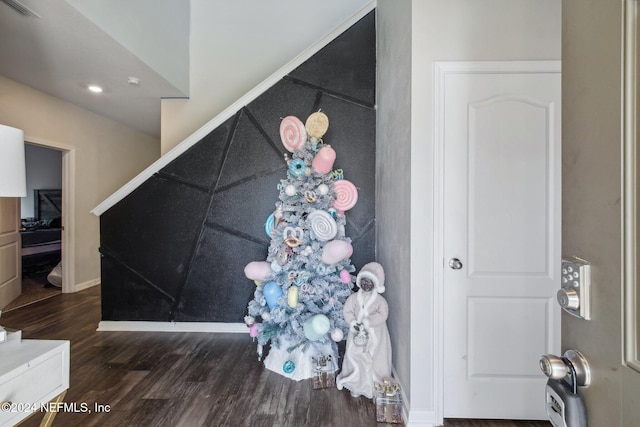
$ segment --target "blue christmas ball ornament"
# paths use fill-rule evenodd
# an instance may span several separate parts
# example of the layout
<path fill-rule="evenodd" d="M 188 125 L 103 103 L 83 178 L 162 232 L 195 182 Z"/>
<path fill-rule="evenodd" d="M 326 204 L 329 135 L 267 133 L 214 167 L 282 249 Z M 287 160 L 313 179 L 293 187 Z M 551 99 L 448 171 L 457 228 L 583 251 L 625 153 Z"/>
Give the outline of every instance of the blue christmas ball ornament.
<path fill-rule="evenodd" d="M 263 294 L 268 306 L 272 309 L 278 305 L 278 300 L 283 294 L 281 287 L 276 282 L 270 281 L 265 284 L 263 290 Z"/>
<path fill-rule="evenodd" d="M 287 360 L 283 365 L 283 372 L 285 372 L 287 374 L 291 374 L 295 369 L 295 364 L 293 361 L 289 360 Z"/>
<path fill-rule="evenodd" d="M 298 177 L 305 175 L 305 172 L 306 166 L 303 160 L 301 159 L 294 159 L 290 162 L 289 167 L 289 171 L 293 176 Z"/>
<path fill-rule="evenodd" d="M 275 220 L 274 213 L 271 213 L 268 217 L 265 223 L 265 231 L 268 237 L 272 238 L 272 232 L 275 227 Z"/>

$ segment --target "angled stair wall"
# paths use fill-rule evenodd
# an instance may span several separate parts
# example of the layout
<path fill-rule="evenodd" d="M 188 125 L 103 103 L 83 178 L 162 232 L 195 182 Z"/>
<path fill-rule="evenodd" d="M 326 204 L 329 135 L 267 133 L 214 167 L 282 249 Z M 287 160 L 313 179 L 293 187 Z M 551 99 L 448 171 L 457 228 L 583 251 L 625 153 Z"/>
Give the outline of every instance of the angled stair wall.
<path fill-rule="evenodd" d="M 285 150 L 279 139 L 279 125 L 282 117 L 293 115 L 304 121 L 309 114 L 320 109 L 328 115 L 331 127 L 323 139 L 336 150 L 337 158 L 333 169 L 343 169 L 345 176 L 359 188 L 359 202 L 347 215 L 347 235 L 352 238 L 354 250 L 352 261 L 357 269 L 375 258 L 375 11 L 370 13 L 166 166 L 146 180 L 132 192 L 101 214 L 102 321 L 241 322 L 256 286 L 243 275 L 244 266 L 251 261 L 265 259 L 270 240 L 265 233 L 264 224 L 278 199 L 277 185 L 286 175 Z"/>

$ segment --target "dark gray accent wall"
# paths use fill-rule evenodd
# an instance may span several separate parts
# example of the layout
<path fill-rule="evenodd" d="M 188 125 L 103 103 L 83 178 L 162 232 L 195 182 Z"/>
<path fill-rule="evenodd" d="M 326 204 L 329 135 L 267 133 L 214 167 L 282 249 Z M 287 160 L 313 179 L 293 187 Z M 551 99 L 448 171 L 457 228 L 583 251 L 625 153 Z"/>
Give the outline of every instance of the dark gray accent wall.
<path fill-rule="evenodd" d="M 102 320 L 242 322 L 256 285 L 244 276 L 244 266 L 250 261 L 265 260 L 270 240 L 265 233 L 264 224 L 278 199 L 277 185 L 286 175 L 285 150 L 280 141 L 279 128 L 281 118 L 294 114 L 304 122 L 311 113 L 320 109 L 329 116 L 330 126 L 324 138 L 338 153 L 334 169 L 343 168 L 345 177 L 356 185 L 359 191 L 359 202 L 347 214 L 347 235 L 352 238 L 354 250 L 351 262 L 358 268 L 375 258 L 375 15 L 371 12 L 348 30 L 148 180 L 101 216 Z"/>

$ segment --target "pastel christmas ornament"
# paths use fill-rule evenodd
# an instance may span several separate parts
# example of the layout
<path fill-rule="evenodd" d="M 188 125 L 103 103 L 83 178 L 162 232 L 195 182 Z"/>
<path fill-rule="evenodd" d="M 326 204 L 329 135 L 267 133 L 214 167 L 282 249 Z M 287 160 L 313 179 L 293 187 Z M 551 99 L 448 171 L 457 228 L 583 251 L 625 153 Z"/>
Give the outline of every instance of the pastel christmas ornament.
<path fill-rule="evenodd" d="M 276 258 L 277 263 L 281 266 L 283 266 L 287 263 L 289 259 L 289 255 L 286 249 L 284 248 L 280 248 L 277 253 Z"/>
<path fill-rule="evenodd" d="M 292 374 L 295 369 L 295 364 L 293 361 L 289 360 L 287 360 L 283 365 L 283 372 L 287 374 Z"/>
<path fill-rule="evenodd" d="M 334 189 L 336 193 L 336 198 L 333 204 L 333 207 L 341 211 L 345 211 L 350 209 L 354 207 L 357 202 L 358 198 L 358 193 L 357 189 L 354 184 L 347 180 L 337 180 L 334 185 Z"/>
<path fill-rule="evenodd" d="M 317 112 L 310 115 L 307 119 L 305 124 L 305 128 L 308 135 L 315 138 L 321 138 L 327 132 L 329 125 L 329 119 L 323 112 Z"/>
<path fill-rule="evenodd" d="M 296 189 L 294 185 L 290 184 L 286 186 L 284 190 L 286 195 L 291 197 L 295 195 L 296 193 Z"/>
<path fill-rule="evenodd" d="M 274 273 L 278 273 L 282 270 L 282 266 L 278 263 L 278 260 L 273 260 L 270 265 L 271 269 Z"/>
<path fill-rule="evenodd" d="M 272 232 L 275 227 L 275 218 L 274 213 L 273 213 L 268 216 L 268 217 L 265 223 L 265 231 L 268 237 L 272 237 Z"/>
<path fill-rule="evenodd" d="M 340 278 L 342 282 L 346 284 L 351 282 L 351 277 L 348 271 L 344 269 L 340 271 Z"/>
<path fill-rule="evenodd" d="M 300 159 L 293 159 L 289 164 L 289 172 L 295 177 L 299 177 L 304 175 L 306 167 L 304 161 Z"/>
<path fill-rule="evenodd" d="M 329 331 L 330 327 L 330 322 L 327 316 L 323 314 L 317 314 L 310 317 L 304 322 L 303 327 L 305 337 L 311 341 L 316 341 L 320 339 Z"/>
<path fill-rule="evenodd" d="M 335 328 L 331 333 L 331 339 L 336 342 L 340 342 L 344 338 L 344 334 L 342 330 L 338 328 Z"/>
<path fill-rule="evenodd" d="M 329 242 L 324 246 L 321 257 L 323 262 L 326 264 L 331 265 L 350 257 L 353 252 L 353 248 L 351 244 L 347 241 L 343 240 L 334 240 Z"/>
<path fill-rule="evenodd" d="M 298 303 L 298 296 L 299 292 L 297 286 L 291 286 L 288 291 L 288 304 L 291 308 L 295 308 Z"/>
<path fill-rule="evenodd" d="M 317 173 L 324 174 L 331 172 L 334 163 L 336 158 L 336 152 L 332 147 L 327 145 L 320 149 L 313 159 L 312 162 L 312 166 L 313 170 Z"/>
<path fill-rule="evenodd" d="M 275 282 L 271 281 L 266 283 L 263 289 L 263 294 L 268 305 L 272 309 L 278 305 L 278 300 L 283 294 L 281 287 Z"/>
<path fill-rule="evenodd" d="M 312 190 L 309 190 L 305 191 L 305 199 L 310 203 L 315 203 L 317 200 L 317 194 Z"/>
<path fill-rule="evenodd" d="M 257 336 L 258 332 L 257 323 L 256 325 L 255 323 L 250 326 L 250 336 L 255 338 Z"/>
<path fill-rule="evenodd" d="M 329 189 L 328 185 L 324 184 L 320 184 L 317 189 L 319 194 L 322 195 L 326 195 L 329 193 Z"/>
<path fill-rule="evenodd" d="M 294 152 L 295 150 L 303 147 L 307 139 L 307 133 L 305 127 L 299 119 L 294 116 L 288 116 L 281 121 L 280 128 L 280 137 L 285 148 L 290 152 Z"/>
<path fill-rule="evenodd" d="M 338 229 L 337 225 L 333 217 L 328 212 L 321 210 L 316 210 L 308 215 L 308 221 L 316 239 L 322 241 L 327 241 L 332 239 L 336 236 Z"/>
<path fill-rule="evenodd" d="M 253 261 L 245 266 L 244 271 L 246 277 L 251 280 L 256 280 L 261 281 L 265 279 L 267 275 L 271 272 L 271 267 L 269 262 L 263 261 Z"/>

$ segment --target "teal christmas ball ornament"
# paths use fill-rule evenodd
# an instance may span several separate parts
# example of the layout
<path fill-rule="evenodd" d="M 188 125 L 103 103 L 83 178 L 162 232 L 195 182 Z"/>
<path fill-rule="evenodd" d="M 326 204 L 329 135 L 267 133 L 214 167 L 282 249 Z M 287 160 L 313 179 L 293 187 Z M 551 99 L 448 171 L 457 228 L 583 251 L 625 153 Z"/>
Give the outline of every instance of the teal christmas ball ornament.
<path fill-rule="evenodd" d="M 275 217 L 274 213 L 271 213 L 268 217 L 265 223 L 265 231 L 268 237 L 272 238 L 272 232 L 275 227 Z"/>
<path fill-rule="evenodd" d="M 330 327 L 330 322 L 327 316 L 323 314 L 317 314 L 310 317 L 304 322 L 303 327 L 305 337 L 311 341 L 316 341 L 320 339 L 329 331 Z"/>
<path fill-rule="evenodd" d="M 305 172 L 306 166 L 303 160 L 299 159 L 295 159 L 290 162 L 289 167 L 289 171 L 293 177 L 300 177 L 305 175 Z"/>
<path fill-rule="evenodd" d="M 283 365 L 283 372 L 287 374 L 291 374 L 295 369 L 295 364 L 293 361 L 289 360 L 287 360 Z"/>
<path fill-rule="evenodd" d="M 281 287 L 276 282 L 270 281 L 264 285 L 263 294 L 268 305 L 272 309 L 278 305 L 278 300 L 283 294 Z"/>

